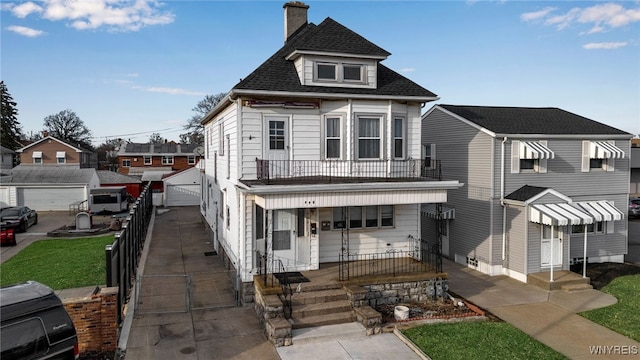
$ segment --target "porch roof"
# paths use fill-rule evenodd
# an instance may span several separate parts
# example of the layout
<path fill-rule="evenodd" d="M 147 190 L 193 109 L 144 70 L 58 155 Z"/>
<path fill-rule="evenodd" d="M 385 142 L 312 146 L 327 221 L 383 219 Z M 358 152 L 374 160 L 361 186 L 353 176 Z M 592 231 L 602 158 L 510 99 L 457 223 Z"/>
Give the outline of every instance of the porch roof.
<path fill-rule="evenodd" d="M 624 214 L 608 201 L 592 201 L 590 202 L 566 203 L 538 204 L 533 204 L 530 206 L 529 219 L 532 222 L 548 225 L 564 226 L 569 225 L 584 225 L 602 221 L 616 221 L 624 218 Z"/>

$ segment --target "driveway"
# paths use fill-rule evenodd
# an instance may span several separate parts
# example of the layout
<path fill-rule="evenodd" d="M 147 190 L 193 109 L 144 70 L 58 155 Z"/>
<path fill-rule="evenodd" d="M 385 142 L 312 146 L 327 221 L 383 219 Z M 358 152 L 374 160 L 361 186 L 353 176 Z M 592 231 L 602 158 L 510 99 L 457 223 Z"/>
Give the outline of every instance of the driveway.
<path fill-rule="evenodd" d="M 75 215 L 71 214 L 67 211 L 38 211 L 38 223 L 32 226 L 24 233 L 16 233 L 17 245 L 0 247 L 0 263 L 4 262 L 16 254 L 36 240 L 47 239 L 47 233 L 66 225 L 75 225 Z M 107 216 L 93 216 L 94 223 L 99 222 L 107 222 L 110 218 Z"/>

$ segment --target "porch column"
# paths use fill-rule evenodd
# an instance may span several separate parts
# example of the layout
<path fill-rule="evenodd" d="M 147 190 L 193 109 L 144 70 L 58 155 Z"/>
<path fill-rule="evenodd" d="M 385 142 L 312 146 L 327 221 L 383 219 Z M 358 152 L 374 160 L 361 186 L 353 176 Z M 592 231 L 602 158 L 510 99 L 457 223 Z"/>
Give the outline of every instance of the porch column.
<path fill-rule="evenodd" d="M 583 263 L 583 278 L 586 278 L 587 250 L 587 226 L 585 223 L 584 228 L 584 236 Z"/>
<path fill-rule="evenodd" d="M 554 282 L 553 275 L 553 260 L 554 256 L 553 250 L 554 246 L 553 242 L 554 232 L 554 226 L 552 223 L 551 227 L 551 231 L 550 250 L 550 282 Z"/>

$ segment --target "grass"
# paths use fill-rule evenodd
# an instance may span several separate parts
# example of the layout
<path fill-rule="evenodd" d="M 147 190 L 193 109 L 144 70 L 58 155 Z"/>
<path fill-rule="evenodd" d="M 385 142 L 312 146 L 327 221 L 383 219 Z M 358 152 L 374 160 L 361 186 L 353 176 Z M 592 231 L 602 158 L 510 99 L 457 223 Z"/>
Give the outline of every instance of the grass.
<path fill-rule="evenodd" d="M 566 359 L 566 357 L 536 340 L 508 323 L 489 321 L 465 321 L 467 322 L 432 324 L 412 328 L 402 331 L 408 338 L 426 354 L 434 360 L 443 359 L 536 359 Z"/>
<path fill-rule="evenodd" d="M 640 342 L 640 323 L 639 319 L 640 299 L 640 275 L 628 275 L 615 278 L 607 285 L 600 290 L 617 298 L 618 302 L 610 306 L 581 313 L 580 315 L 592 321 L 630 338 Z"/>
<path fill-rule="evenodd" d="M 106 280 L 105 245 L 112 244 L 114 240 L 113 235 L 99 237 L 64 239 L 55 239 L 35 242 L 30 245 L 8 260 L 0 266 L 0 285 L 4 286 L 29 280 L 38 281 L 56 290 L 99 285 L 105 284 Z"/>

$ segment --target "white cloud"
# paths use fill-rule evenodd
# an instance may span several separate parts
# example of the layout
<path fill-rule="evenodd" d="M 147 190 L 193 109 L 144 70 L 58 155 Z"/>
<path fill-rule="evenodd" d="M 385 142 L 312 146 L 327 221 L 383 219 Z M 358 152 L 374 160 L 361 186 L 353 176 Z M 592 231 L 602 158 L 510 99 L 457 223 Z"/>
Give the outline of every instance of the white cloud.
<path fill-rule="evenodd" d="M 44 10 L 40 6 L 32 2 L 26 2 L 19 5 L 12 6 L 11 11 L 13 15 L 19 18 L 24 18 L 33 13 L 40 13 Z"/>
<path fill-rule="evenodd" d="M 184 95 L 203 96 L 207 93 L 201 92 L 188 90 L 180 88 L 156 87 L 147 87 L 135 86 L 134 89 L 140 90 L 148 92 L 161 93 L 173 95 Z"/>
<path fill-rule="evenodd" d="M 146 26 L 161 25 L 172 23 L 176 17 L 171 11 L 163 11 L 164 4 L 156 0 L 44 0 L 40 3 L 27 2 L 19 5 L 3 6 L 3 9 L 10 9 L 14 16 L 22 18 L 35 13 L 39 14 L 42 18 L 53 21 L 63 21 L 73 28 L 80 30 L 99 29 L 103 28 L 112 31 L 137 31 Z"/>
<path fill-rule="evenodd" d="M 615 49 L 626 46 L 629 44 L 626 42 L 602 42 L 600 43 L 590 43 L 583 45 L 583 48 L 588 50 L 601 49 Z"/>
<path fill-rule="evenodd" d="M 522 20 L 527 21 L 544 20 L 545 25 L 555 26 L 559 30 L 567 28 L 575 24 L 582 24 L 591 26 L 590 30 L 582 33 L 590 34 L 609 31 L 613 28 L 625 26 L 635 22 L 640 22 L 640 7 L 634 8 L 624 8 L 626 4 L 610 3 L 604 3 L 585 8 L 576 7 L 563 14 L 556 15 L 552 13 L 557 9 L 549 7 L 537 12 L 525 13 L 520 16 Z"/>
<path fill-rule="evenodd" d="M 45 32 L 43 31 L 30 28 L 22 26 L 8 26 L 7 29 L 8 30 L 24 36 L 31 37 L 37 37 L 45 34 Z"/>
<path fill-rule="evenodd" d="M 417 70 L 414 68 L 403 68 L 399 71 L 404 72 L 414 72 Z"/>
<path fill-rule="evenodd" d="M 520 18 L 524 21 L 534 21 L 545 17 L 550 13 L 555 10 L 557 9 L 553 7 L 547 7 L 543 9 L 538 11 L 526 13 L 521 14 Z"/>

